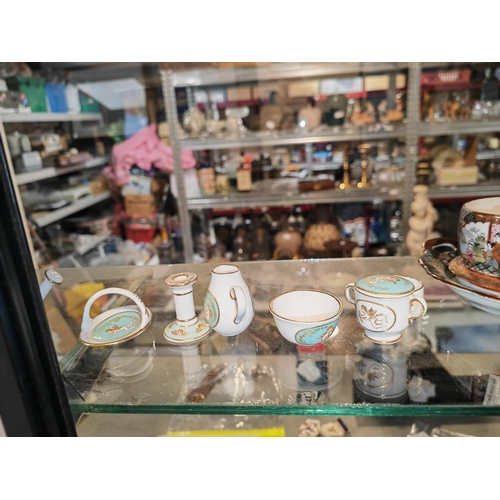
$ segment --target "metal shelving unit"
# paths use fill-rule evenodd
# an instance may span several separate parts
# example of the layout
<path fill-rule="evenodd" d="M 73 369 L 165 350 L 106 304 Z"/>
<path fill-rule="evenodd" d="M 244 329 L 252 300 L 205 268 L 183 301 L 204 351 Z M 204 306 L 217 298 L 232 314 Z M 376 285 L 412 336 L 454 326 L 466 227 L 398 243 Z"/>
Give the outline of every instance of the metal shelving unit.
<path fill-rule="evenodd" d="M 57 113 L 0 113 L 0 119 L 5 123 L 27 123 L 50 122 L 67 122 L 90 121 L 97 121 L 101 120 L 102 116 L 100 113 L 89 113 L 87 114 L 83 113 L 79 114 Z"/>
<path fill-rule="evenodd" d="M 171 138 L 173 147 L 176 178 L 177 182 L 179 214 L 183 227 L 190 227 L 190 210 L 214 208 L 235 208 L 302 204 L 362 202 L 375 199 L 392 200 L 403 200 L 414 184 L 393 187 L 393 189 L 373 187 L 368 189 L 336 190 L 304 193 L 292 192 L 281 193 L 251 192 L 243 196 L 236 193 L 221 197 L 206 197 L 187 199 L 180 159 L 180 149 L 189 149 L 194 151 L 304 144 L 311 144 L 323 142 L 370 141 L 402 138 L 406 138 L 408 158 L 408 122 L 418 123 L 418 103 L 414 110 L 415 116 L 408 115 L 404 123 L 388 124 L 379 124 L 361 127 L 350 126 L 340 127 L 331 127 L 309 133 L 281 132 L 268 133 L 264 132 L 248 132 L 238 135 L 214 137 L 181 138 L 174 129 Z M 239 68 L 208 69 L 175 73 L 170 70 L 161 70 L 163 95 L 169 123 L 178 122 L 177 109 L 175 101 L 175 88 L 208 86 L 315 77 L 341 76 L 350 77 L 362 74 L 396 72 L 409 69 L 410 75 L 415 64 L 419 68 L 420 63 L 273 63 L 260 66 Z M 186 262 L 193 262 L 192 239 L 190 231 L 183 231 L 183 240 Z M 410 151 L 417 151 L 417 136 L 415 135 Z M 309 156 L 307 164 L 311 163 Z M 176 160 L 177 149 L 179 154 Z"/>
<path fill-rule="evenodd" d="M 67 167 L 50 167 L 44 168 L 30 172 L 22 173 L 16 175 L 16 181 L 18 185 L 21 185 L 39 181 L 74 172 L 104 166 L 110 159 L 103 157 L 101 158 L 95 158 L 80 164 Z"/>
<path fill-rule="evenodd" d="M 102 234 L 94 236 L 91 240 L 89 237 L 89 241 L 76 249 L 75 253 L 79 255 L 83 255 L 87 253 L 91 250 L 95 248 L 102 243 L 106 241 L 112 236 L 112 232 L 109 230 Z"/>
<path fill-rule="evenodd" d="M 428 122 L 421 122 L 419 125 L 419 135 L 428 137 L 433 136 L 476 134 L 496 132 L 500 132 L 500 120 L 464 120 L 462 121 Z"/>
<path fill-rule="evenodd" d="M 187 199 L 187 205 L 190 210 L 201 209 L 257 208 L 261 207 L 282 206 L 308 204 L 345 203 L 364 202 L 368 199 L 373 200 L 377 199 L 386 201 L 402 199 L 403 185 L 386 187 L 377 187 L 360 189 L 354 188 L 343 191 L 339 189 L 316 191 L 305 193 L 299 193 L 295 190 L 286 192 L 263 192 L 255 191 L 243 194 L 235 192 L 225 196 L 218 196 Z"/>
<path fill-rule="evenodd" d="M 180 87 L 191 88 L 291 79 L 301 79 L 311 77 L 348 77 L 373 73 L 378 74 L 408 70 L 406 119 L 403 123 L 362 127 L 332 127 L 309 133 L 279 132 L 274 133 L 258 132 L 248 132 L 240 135 L 191 138 L 180 137 L 176 128 L 171 138 L 173 146 L 176 178 L 178 183 L 178 204 L 182 227 L 189 227 L 190 211 L 214 208 L 235 208 L 300 204 L 366 202 L 377 198 L 385 200 L 402 200 L 403 229 L 407 229 L 416 178 L 415 168 L 418 158 L 418 138 L 424 136 L 459 135 L 500 132 L 500 121 L 465 121 L 428 123 L 420 121 L 419 108 L 421 90 L 420 77 L 422 69 L 455 67 L 455 62 L 411 63 L 273 63 L 260 66 L 229 68 L 211 68 L 192 71 L 174 72 L 167 69 L 161 69 L 163 95 L 169 123 L 176 123 L 178 119 L 175 98 L 175 89 Z M 311 144 L 323 142 L 372 141 L 405 138 L 407 174 L 402 185 L 384 191 L 379 188 L 357 189 L 342 191 L 336 190 L 306 193 L 291 192 L 281 193 L 251 192 L 242 196 L 236 193 L 225 196 L 209 196 L 187 199 L 180 159 L 180 148 L 190 149 L 194 151 Z M 482 183 L 473 186 L 431 187 L 428 195 L 433 199 L 482 196 L 497 194 L 500 189 L 493 183 Z M 192 241 L 190 231 L 183 231 L 186 262 L 193 262 Z M 478 161 L 487 153 L 478 153 Z M 311 163 L 310 155 L 306 160 L 307 164 Z"/>
<path fill-rule="evenodd" d="M 332 127 L 328 130 L 310 133 L 280 132 L 271 133 L 261 132 L 248 132 L 244 134 L 231 136 L 181 139 L 181 145 L 183 149 L 190 149 L 194 151 L 206 150 L 240 148 L 245 147 L 258 147 L 281 146 L 303 144 L 312 144 L 322 142 L 369 141 L 406 137 L 406 126 L 402 123 L 390 125 L 375 125 L 360 127 Z"/>
<path fill-rule="evenodd" d="M 95 196 L 90 196 L 85 198 L 80 201 L 73 203 L 62 208 L 51 212 L 44 212 L 41 214 L 34 213 L 32 216 L 38 226 L 43 227 L 62 219 L 72 214 L 94 205 L 111 197 L 111 194 L 108 190 Z"/>
<path fill-rule="evenodd" d="M 429 188 L 428 195 L 431 200 L 437 200 L 466 198 L 496 196 L 500 196 L 500 182 L 480 182 L 475 185 L 439 186 L 432 186 Z"/>

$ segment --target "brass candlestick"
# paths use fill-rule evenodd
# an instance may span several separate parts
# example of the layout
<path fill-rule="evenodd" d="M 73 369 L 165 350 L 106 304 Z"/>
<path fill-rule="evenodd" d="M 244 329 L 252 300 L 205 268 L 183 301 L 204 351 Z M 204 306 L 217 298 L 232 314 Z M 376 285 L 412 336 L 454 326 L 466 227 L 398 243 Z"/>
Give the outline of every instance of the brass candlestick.
<path fill-rule="evenodd" d="M 361 165 L 362 169 L 361 179 L 357 186 L 359 188 L 371 187 L 367 177 L 368 161 L 368 153 L 370 149 L 370 145 L 366 143 L 362 144 L 358 147 L 362 155 Z"/>
<path fill-rule="evenodd" d="M 351 188 L 353 187 L 350 182 L 349 171 L 349 159 L 347 149 L 344 154 L 343 173 L 343 178 L 342 182 L 339 186 L 340 189 L 346 189 Z"/>

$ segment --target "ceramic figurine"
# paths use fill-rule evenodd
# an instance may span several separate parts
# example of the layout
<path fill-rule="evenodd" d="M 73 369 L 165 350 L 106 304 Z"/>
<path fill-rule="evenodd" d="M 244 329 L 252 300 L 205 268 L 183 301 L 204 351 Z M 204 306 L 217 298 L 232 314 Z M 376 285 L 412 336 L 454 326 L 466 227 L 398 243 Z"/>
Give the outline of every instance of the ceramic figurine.
<path fill-rule="evenodd" d="M 321 121 L 322 114 L 320 109 L 316 107 L 316 103 L 315 99 L 311 97 L 307 99 L 307 103 L 306 107 L 301 109 L 298 114 L 298 124 L 299 128 L 308 131 L 312 130 L 320 125 Z"/>
<path fill-rule="evenodd" d="M 364 328 L 366 336 L 374 341 L 385 343 L 395 342 L 401 339 L 402 333 L 414 319 L 422 317 L 427 312 L 427 304 L 425 300 L 414 293 L 416 288 L 413 283 L 407 279 L 397 275 L 375 275 L 360 279 L 355 283 L 348 284 L 345 288 L 345 298 L 356 307 L 356 317 L 359 324 Z"/>
<path fill-rule="evenodd" d="M 185 129 L 193 136 L 197 136 L 201 133 L 205 126 L 206 120 L 204 115 L 199 109 L 195 107 L 185 112 L 183 118 L 183 124 Z"/>
<path fill-rule="evenodd" d="M 437 212 L 432 203 L 427 197 L 428 187 L 424 185 L 418 185 L 413 188 L 415 197 L 411 204 L 412 215 L 409 219 L 408 223 L 410 228 L 407 234 L 406 243 L 411 256 L 420 256 L 422 253 L 422 246 L 424 242 L 432 236 L 433 225 L 437 221 L 438 217 Z"/>
<path fill-rule="evenodd" d="M 211 279 L 204 303 L 205 318 L 208 324 L 218 333 L 223 336 L 232 336 L 239 335 L 248 328 L 254 316 L 254 309 L 253 300 L 247 285 L 238 266 L 231 264 L 223 264 L 213 269 Z"/>
<path fill-rule="evenodd" d="M 204 338 L 211 333 L 211 329 L 207 322 L 199 319 L 195 311 L 193 292 L 193 286 L 197 279 L 197 275 L 189 272 L 175 274 L 168 277 L 165 281 L 166 285 L 171 288 L 174 298 L 176 314 L 176 320 L 169 324 L 164 331 L 164 337 L 169 343 L 177 345 L 187 345 L 199 342 Z"/>

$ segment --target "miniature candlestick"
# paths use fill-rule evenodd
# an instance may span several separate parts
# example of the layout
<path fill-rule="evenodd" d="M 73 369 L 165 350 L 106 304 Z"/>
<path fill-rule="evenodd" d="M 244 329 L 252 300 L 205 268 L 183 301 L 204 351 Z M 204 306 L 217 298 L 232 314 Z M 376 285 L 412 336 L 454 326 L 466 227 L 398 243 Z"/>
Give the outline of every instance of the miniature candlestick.
<path fill-rule="evenodd" d="M 370 149 L 370 144 L 363 144 L 358 147 L 362 155 L 362 159 L 361 164 L 362 170 L 361 179 L 357 186 L 359 188 L 371 187 L 367 177 L 368 161 L 368 152 Z"/>
<path fill-rule="evenodd" d="M 165 280 L 166 285 L 172 289 L 176 313 L 176 320 L 168 325 L 164 331 L 164 336 L 166 340 L 173 344 L 180 345 L 186 345 L 195 343 L 200 341 L 211 332 L 211 328 L 204 320 L 200 320 L 195 312 L 193 290 L 193 286 L 197 279 L 197 275 L 189 272 L 173 274 Z"/>
<path fill-rule="evenodd" d="M 340 189 L 347 189 L 353 187 L 350 182 L 349 171 L 349 159 L 347 151 L 347 149 L 344 155 L 343 172 L 343 178 L 342 182 L 339 186 Z"/>

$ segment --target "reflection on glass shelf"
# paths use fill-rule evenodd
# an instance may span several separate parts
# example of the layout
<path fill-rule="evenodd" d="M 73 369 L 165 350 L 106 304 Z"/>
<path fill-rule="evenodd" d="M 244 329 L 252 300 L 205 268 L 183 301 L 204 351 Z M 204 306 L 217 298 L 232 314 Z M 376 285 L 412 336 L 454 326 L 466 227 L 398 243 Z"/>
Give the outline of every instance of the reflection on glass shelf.
<path fill-rule="evenodd" d="M 209 283 L 212 264 L 200 264 L 150 267 L 146 276 L 137 274 L 143 271 L 127 267 L 77 269 L 64 269 L 62 291 L 93 279 L 107 286 L 120 286 L 134 290 L 153 313 L 153 322 L 146 332 L 131 341 L 108 348 L 93 348 L 74 343 L 74 348 L 60 361 L 72 410 L 76 413 L 162 413 L 311 415 L 412 416 L 453 415 L 500 415 L 500 406 L 483 405 L 478 393 L 464 390 L 467 378 L 483 384 L 500 369 L 500 354 L 497 349 L 483 348 L 483 330 L 485 346 L 491 346 L 491 328 L 499 322 L 497 317 L 466 305 L 450 290 L 426 275 L 414 257 L 393 258 L 249 262 L 238 263 L 255 301 L 256 316 L 248 329 L 237 337 L 223 337 L 216 333 L 189 347 L 171 346 L 163 339 L 163 330 L 175 317 L 172 295 L 163 280 L 173 272 L 195 272 L 199 278 L 194 288 L 195 310 L 203 316 L 203 300 Z M 379 273 L 404 274 L 422 280 L 429 309 L 421 324 L 411 324 L 403 334 L 403 340 L 394 346 L 380 346 L 367 341 L 355 317 L 354 309 L 343 297 L 344 286 L 362 276 Z M 278 332 L 268 308 L 270 298 L 289 290 L 313 288 L 324 290 L 339 296 L 344 306 L 336 334 L 312 352 L 287 341 Z M 53 331 L 62 331 L 63 315 L 51 321 Z M 469 325 L 474 331 L 464 330 Z"/>

